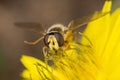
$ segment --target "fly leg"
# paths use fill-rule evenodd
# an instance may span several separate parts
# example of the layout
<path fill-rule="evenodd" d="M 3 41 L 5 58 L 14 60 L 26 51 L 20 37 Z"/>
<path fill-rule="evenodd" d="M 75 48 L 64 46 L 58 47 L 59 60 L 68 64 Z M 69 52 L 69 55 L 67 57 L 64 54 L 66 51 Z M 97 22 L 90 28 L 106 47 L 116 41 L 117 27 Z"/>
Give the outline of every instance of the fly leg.
<path fill-rule="evenodd" d="M 32 42 L 24 41 L 24 43 L 31 45 L 35 45 L 43 39 L 45 37 L 40 37 L 40 38 Z"/>
<path fill-rule="evenodd" d="M 46 49 L 48 49 L 45 45 L 43 48 L 43 53 L 46 65 L 49 57 L 49 55 Z"/>
<path fill-rule="evenodd" d="M 90 40 L 87 36 L 80 32 L 76 32 L 74 33 L 75 37 L 74 39 L 76 43 L 82 46 L 87 46 L 88 47 L 92 46 L 92 42 Z M 82 43 L 81 42 L 82 37 L 84 37 L 89 43 L 89 45 L 86 45 Z M 81 37 L 80 38 L 80 36 L 81 36 Z"/>
<path fill-rule="evenodd" d="M 80 35 L 86 39 L 89 43 L 89 45 L 85 45 L 81 43 L 78 44 L 89 47 L 92 46 L 92 43 L 88 37 L 84 34 L 80 32 L 79 31 L 79 35 Z"/>
<path fill-rule="evenodd" d="M 74 36 L 75 36 L 74 40 L 75 40 L 77 44 L 78 42 L 79 44 L 80 40 L 78 32 L 74 32 Z"/>

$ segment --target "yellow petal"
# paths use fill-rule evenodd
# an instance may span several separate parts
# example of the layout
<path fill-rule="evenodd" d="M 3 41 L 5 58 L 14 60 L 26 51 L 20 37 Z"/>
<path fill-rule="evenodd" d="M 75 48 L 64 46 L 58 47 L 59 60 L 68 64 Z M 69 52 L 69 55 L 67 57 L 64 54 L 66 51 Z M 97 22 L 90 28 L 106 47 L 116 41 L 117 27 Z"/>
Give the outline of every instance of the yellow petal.
<path fill-rule="evenodd" d="M 50 73 L 49 73 L 51 70 L 51 68 L 43 62 L 33 57 L 28 56 L 24 55 L 23 55 L 21 59 L 21 61 L 23 64 L 27 69 L 30 73 L 31 79 L 34 80 L 40 80 L 46 77 L 47 76 L 43 75 L 46 74 L 46 75 L 49 74 L 47 77 L 47 78 L 51 78 L 51 77 Z M 45 73 L 42 73 L 43 72 Z"/>
<path fill-rule="evenodd" d="M 112 1 L 110 0 L 107 1 L 107 0 L 106 1 L 103 7 L 102 12 L 105 13 L 103 12 L 107 12 L 111 11 Z"/>
<path fill-rule="evenodd" d="M 31 78 L 31 74 L 28 70 L 24 70 L 21 75 L 23 78 L 27 80 Z"/>
<path fill-rule="evenodd" d="M 90 40 L 92 42 L 95 53 L 97 50 L 97 56 L 99 57 L 103 55 L 101 54 L 104 50 L 105 45 L 106 47 L 107 38 L 108 40 L 109 30 L 110 28 L 109 27 L 110 23 L 109 25 L 110 21 L 110 13 L 106 14 L 108 15 L 103 16 L 100 18 L 96 20 L 89 23 L 84 33 L 86 36 L 87 34 L 87 36 Z M 111 1 L 106 1 L 104 6 L 103 9 L 104 12 L 108 12 L 111 8 Z M 85 40 L 83 36 L 83 43 L 85 44 L 89 44 L 87 40 L 86 42 L 86 38 Z"/>
<path fill-rule="evenodd" d="M 120 75 L 120 64 L 119 66 L 120 58 L 120 40 L 119 42 L 120 38 L 120 26 L 119 28 L 120 22 L 120 9 L 118 9 L 113 13 L 111 14 L 113 15 L 108 14 L 105 16 L 88 24 L 88 26 L 84 34 L 87 35 L 91 42 L 92 42 L 94 51 L 94 55 L 95 55 L 99 65 L 100 69 L 98 71 L 96 79 L 99 80 L 120 80 L 119 73 Z M 103 12 L 109 11 L 110 10 L 111 2 L 111 0 L 109 3 L 109 1 L 105 3 L 103 10 Z"/>

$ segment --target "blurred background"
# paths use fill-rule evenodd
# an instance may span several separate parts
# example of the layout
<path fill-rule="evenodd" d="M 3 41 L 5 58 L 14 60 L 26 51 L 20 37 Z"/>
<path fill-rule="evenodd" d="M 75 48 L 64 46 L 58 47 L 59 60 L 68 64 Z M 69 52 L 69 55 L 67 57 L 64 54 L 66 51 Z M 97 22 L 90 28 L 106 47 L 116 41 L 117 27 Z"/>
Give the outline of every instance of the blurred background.
<path fill-rule="evenodd" d="M 36 33 L 32 32 L 19 28 L 14 25 L 15 22 L 38 22 L 44 25 L 45 25 L 44 28 L 45 30 L 49 28 L 52 24 L 59 23 L 61 23 L 67 26 L 68 23 L 73 19 L 79 18 L 83 16 L 86 16 L 95 12 L 101 10 L 105 0 L 62 0 L 0 0 L 0 80 L 21 80 L 20 75 L 20 74 L 24 68 L 20 61 L 20 57 L 24 54 L 36 57 L 40 59 L 43 59 L 42 48 L 44 44 L 43 45 L 43 41 L 42 41 L 38 44 L 34 46 L 27 45 L 23 42 L 24 40 L 33 41 L 41 37 L 41 35 Z M 120 6 L 120 0 L 113 0 L 113 6 L 112 10 L 113 10 L 117 7 Z"/>

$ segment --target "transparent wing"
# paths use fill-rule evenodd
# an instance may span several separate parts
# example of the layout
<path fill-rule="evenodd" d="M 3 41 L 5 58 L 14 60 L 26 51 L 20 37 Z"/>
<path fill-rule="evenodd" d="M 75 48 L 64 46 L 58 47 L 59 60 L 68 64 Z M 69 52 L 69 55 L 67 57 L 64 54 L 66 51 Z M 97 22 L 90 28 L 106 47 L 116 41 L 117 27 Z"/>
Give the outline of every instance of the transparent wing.
<path fill-rule="evenodd" d="M 96 12 L 96 13 L 85 17 L 73 20 L 69 23 L 69 29 L 75 30 L 76 29 L 80 27 L 89 23 L 90 22 L 100 18 L 108 14 L 109 12 L 104 13 L 98 12 Z M 95 15 L 95 16 L 94 17 L 94 15 Z"/>
<path fill-rule="evenodd" d="M 15 26 L 26 29 L 30 31 L 32 31 L 43 34 L 45 33 L 45 30 L 44 30 L 42 25 L 40 23 L 34 22 L 17 22 L 13 24 L 15 25 Z"/>

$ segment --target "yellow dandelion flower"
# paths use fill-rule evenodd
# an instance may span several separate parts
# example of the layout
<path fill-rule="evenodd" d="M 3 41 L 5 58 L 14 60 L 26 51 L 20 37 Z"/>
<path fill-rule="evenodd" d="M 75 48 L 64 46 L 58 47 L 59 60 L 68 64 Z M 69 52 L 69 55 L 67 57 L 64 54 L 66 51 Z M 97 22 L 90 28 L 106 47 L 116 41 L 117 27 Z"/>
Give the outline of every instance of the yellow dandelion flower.
<path fill-rule="evenodd" d="M 89 45 L 91 46 L 87 46 L 76 44 L 78 43 L 71 42 L 70 45 L 73 48 L 71 49 L 67 49 L 64 53 L 66 54 L 59 59 L 53 58 L 53 60 L 54 64 L 50 66 L 45 63 L 42 61 L 33 57 L 24 55 L 22 56 L 21 61 L 25 67 L 27 69 L 23 71 L 21 75 L 25 80 L 120 80 L 120 66 L 119 61 L 120 63 L 120 45 L 119 41 L 120 37 L 120 26 L 119 28 L 120 22 L 120 9 L 115 10 L 112 14 L 108 13 L 108 14 L 96 20 L 89 23 L 85 31 L 84 30 L 84 35 L 86 35 L 89 39 L 91 41 L 92 45 L 90 45 L 90 42 L 84 37 L 82 37 L 82 39 L 81 43 L 86 44 L 84 45 Z M 102 11 L 103 13 L 111 11 L 111 1 L 109 0 L 107 0 L 104 5 Z M 93 17 L 94 17 L 97 15 L 95 14 Z"/>

